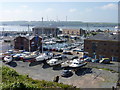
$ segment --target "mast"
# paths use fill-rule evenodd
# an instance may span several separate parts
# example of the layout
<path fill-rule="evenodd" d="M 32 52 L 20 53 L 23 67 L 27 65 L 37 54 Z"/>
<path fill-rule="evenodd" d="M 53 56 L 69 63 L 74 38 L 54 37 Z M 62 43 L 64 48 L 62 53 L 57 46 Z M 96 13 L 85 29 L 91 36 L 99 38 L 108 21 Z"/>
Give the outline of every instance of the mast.
<path fill-rule="evenodd" d="M 66 17 L 66 23 L 67 21 L 67 15 Z"/>
<path fill-rule="evenodd" d="M 2 35 L 3 37 L 4 35 L 4 28 L 3 26 Z"/>
<path fill-rule="evenodd" d="M 43 52 L 43 16 L 42 19 L 42 36 L 41 34 L 42 38 L 42 54 Z"/>
<path fill-rule="evenodd" d="M 28 35 L 29 43 L 29 53 L 30 51 L 30 36 L 29 27 L 29 23 L 28 25 L 28 33 L 29 37 Z"/>

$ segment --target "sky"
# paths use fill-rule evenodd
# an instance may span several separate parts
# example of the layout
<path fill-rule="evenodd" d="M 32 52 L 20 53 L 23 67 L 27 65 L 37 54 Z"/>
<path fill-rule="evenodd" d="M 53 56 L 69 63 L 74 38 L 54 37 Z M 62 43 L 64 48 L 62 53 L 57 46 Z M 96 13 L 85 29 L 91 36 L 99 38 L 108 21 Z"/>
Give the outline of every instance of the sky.
<path fill-rule="evenodd" d="M 27 21 L 41 21 L 43 16 L 43 20 L 46 21 L 66 21 L 67 18 L 67 21 L 74 21 L 91 22 L 110 22 L 117 23 L 118 21 L 118 3 L 116 2 L 1 2 L 0 5 L 0 13 L 1 13 L 0 17 L 0 21 L 18 21 L 18 20 L 22 21 L 26 20 Z"/>

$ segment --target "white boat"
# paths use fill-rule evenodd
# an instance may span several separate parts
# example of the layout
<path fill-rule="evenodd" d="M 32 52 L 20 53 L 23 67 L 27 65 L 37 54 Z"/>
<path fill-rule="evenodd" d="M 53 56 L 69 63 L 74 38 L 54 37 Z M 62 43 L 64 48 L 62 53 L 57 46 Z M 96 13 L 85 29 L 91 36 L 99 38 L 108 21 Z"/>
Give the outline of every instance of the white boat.
<path fill-rule="evenodd" d="M 48 63 L 51 67 L 52 66 L 58 65 L 62 63 L 62 60 L 54 59 L 50 59 L 52 60 L 47 61 L 47 65 Z"/>
<path fill-rule="evenodd" d="M 54 56 L 52 55 L 54 54 L 50 53 L 47 55 L 44 53 L 42 54 L 37 57 L 36 56 L 36 61 L 43 61 L 49 59 L 50 59 Z"/>
<path fill-rule="evenodd" d="M 61 62 L 61 67 L 64 68 L 65 67 L 69 67 L 69 66 L 72 62 L 72 60 L 68 60 L 66 61 L 62 63 Z"/>
<path fill-rule="evenodd" d="M 13 59 L 14 60 L 18 60 L 16 61 L 20 60 L 23 60 L 23 57 L 27 56 L 25 55 L 27 54 L 20 53 L 12 55 Z"/>
<path fill-rule="evenodd" d="M 5 56 L 4 59 L 5 63 L 7 63 L 7 64 L 11 62 L 12 60 L 12 56 Z"/>
<path fill-rule="evenodd" d="M 117 30 L 120 30 L 120 26 L 115 26 L 116 31 Z"/>
<path fill-rule="evenodd" d="M 51 41 L 47 41 L 49 42 L 45 42 L 45 44 L 55 44 L 57 42 Z"/>
<path fill-rule="evenodd" d="M 87 63 L 79 60 L 80 59 L 74 59 L 70 65 L 69 63 L 69 67 L 73 68 L 77 68 L 85 66 Z"/>

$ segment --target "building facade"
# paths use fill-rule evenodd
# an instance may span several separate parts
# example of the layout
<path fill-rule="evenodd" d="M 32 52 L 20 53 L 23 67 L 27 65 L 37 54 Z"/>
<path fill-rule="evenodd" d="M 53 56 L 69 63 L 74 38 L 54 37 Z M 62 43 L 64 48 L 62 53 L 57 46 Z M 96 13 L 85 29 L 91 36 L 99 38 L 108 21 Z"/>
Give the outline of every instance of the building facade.
<path fill-rule="evenodd" d="M 87 32 L 85 30 L 81 29 L 63 29 L 62 34 L 69 35 L 76 35 L 81 36 L 85 34 Z"/>
<path fill-rule="evenodd" d="M 89 38 L 84 40 L 84 51 L 87 52 L 88 52 L 88 54 L 90 57 L 100 59 L 104 57 L 108 58 L 113 61 L 120 61 L 120 43 L 119 34 L 112 35 L 100 34 L 102 35 L 97 35 L 90 37 Z"/>
<path fill-rule="evenodd" d="M 38 36 L 33 36 L 27 37 L 23 36 L 19 36 L 15 38 L 14 41 L 14 49 L 22 50 L 29 51 L 34 51 L 39 50 L 41 53 L 42 47 L 42 38 Z"/>
<path fill-rule="evenodd" d="M 56 27 L 34 27 L 33 29 L 32 27 L 33 34 L 36 35 L 36 34 L 40 36 L 40 35 L 44 34 L 46 36 L 50 36 L 50 35 L 54 36 L 58 36 L 57 35 L 62 33 L 60 29 Z"/>

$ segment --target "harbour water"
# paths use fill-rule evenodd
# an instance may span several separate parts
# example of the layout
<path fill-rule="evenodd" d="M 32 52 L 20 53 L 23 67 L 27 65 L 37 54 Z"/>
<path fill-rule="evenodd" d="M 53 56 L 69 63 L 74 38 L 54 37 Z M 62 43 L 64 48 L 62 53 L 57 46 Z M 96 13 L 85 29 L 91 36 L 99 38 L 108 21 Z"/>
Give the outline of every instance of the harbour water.
<path fill-rule="evenodd" d="M 83 26 L 60 26 L 59 28 L 64 29 L 68 28 L 66 29 L 80 29 L 81 28 L 85 30 L 99 30 L 97 29 L 105 30 L 109 30 L 107 29 L 111 30 L 115 30 L 116 29 L 112 26 L 106 27 L 99 27 L 101 26 L 97 27 L 99 26 L 95 27 L 91 26 L 87 27 Z M 12 25 L 8 26 L 9 25 L 5 26 L 0 26 L 0 31 L 28 31 L 28 26 L 10 26 Z M 30 32 L 34 26 L 29 26 Z"/>

